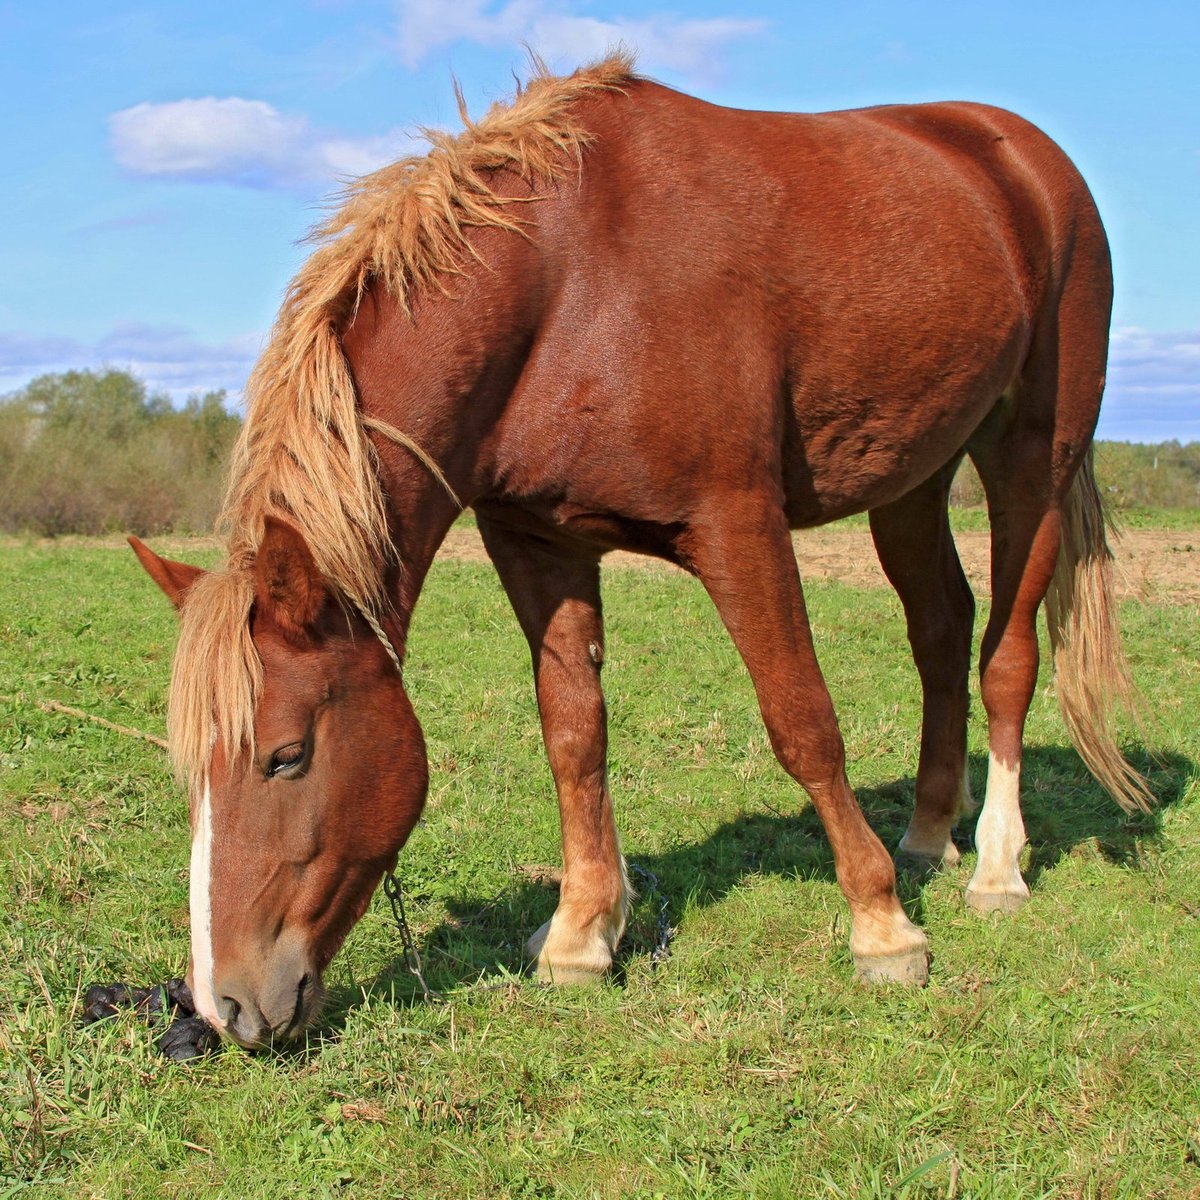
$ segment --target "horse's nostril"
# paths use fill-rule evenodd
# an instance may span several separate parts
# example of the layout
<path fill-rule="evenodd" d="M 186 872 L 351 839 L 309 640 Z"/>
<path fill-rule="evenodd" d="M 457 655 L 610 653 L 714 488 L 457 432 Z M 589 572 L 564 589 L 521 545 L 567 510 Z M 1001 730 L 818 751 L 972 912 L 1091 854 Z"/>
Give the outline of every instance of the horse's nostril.
<path fill-rule="evenodd" d="M 241 1004 L 235 998 L 228 996 L 221 996 L 218 1005 L 218 1014 L 227 1026 L 231 1026 L 236 1023 L 237 1019 L 241 1012 Z"/>
<path fill-rule="evenodd" d="M 311 981 L 309 974 L 305 973 L 300 979 L 297 984 L 295 1004 L 291 1019 L 284 1032 L 285 1037 L 290 1036 L 299 1027 L 303 1020 L 305 1003 L 305 997 Z"/>

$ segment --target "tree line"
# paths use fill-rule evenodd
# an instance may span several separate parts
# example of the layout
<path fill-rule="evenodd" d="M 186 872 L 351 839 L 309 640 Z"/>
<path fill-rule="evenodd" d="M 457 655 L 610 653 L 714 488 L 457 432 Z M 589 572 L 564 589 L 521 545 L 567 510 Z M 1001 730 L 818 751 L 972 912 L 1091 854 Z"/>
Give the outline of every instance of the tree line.
<path fill-rule="evenodd" d="M 165 394 L 149 391 L 143 382 L 127 371 L 104 369 L 42 375 L 18 391 L 0 399 L 0 530 L 50 536 L 69 533 L 131 532 L 143 535 L 172 531 L 207 531 L 211 527 L 221 499 L 224 466 L 241 420 L 228 410 L 223 390 L 196 395 L 177 408 Z"/>
<path fill-rule="evenodd" d="M 1098 483 L 1110 507 L 1118 512 L 1139 512 L 1148 510 L 1200 508 L 1200 442 L 1132 443 L 1100 440 L 1095 443 L 1095 470 Z M 960 507 L 977 507 L 985 504 L 984 488 L 969 460 L 965 460 L 957 473 L 951 492 L 951 503 Z"/>
<path fill-rule="evenodd" d="M 228 453 L 240 427 L 240 417 L 229 411 L 224 391 L 211 391 L 175 406 L 165 394 L 148 391 L 144 383 L 128 371 L 105 369 L 46 374 L 0 400 L 0 531 L 40 535 L 209 531 L 219 508 Z M 1154 445 L 1098 441 L 1095 464 L 1100 484 L 1115 509 L 1200 508 L 1200 443 L 1171 442 Z M 982 485 L 967 461 L 956 478 L 951 501 L 961 507 L 983 504 Z"/>

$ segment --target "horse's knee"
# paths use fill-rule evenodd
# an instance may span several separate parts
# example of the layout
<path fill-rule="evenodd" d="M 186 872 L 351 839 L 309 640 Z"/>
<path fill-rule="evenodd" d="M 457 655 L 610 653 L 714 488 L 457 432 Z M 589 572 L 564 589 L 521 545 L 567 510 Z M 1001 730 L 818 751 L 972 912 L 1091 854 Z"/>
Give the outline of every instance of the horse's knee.
<path fill-rule="evenodd" d="M 840 784 L 845 779 L 846 757 L 844 741 L 831 706 L 825 719 L 811 723 L 792 712 L 789 720 L 776 722 L 767 719 L 768 734 L 773 751 L 782 768 L 810 793 Z"/>

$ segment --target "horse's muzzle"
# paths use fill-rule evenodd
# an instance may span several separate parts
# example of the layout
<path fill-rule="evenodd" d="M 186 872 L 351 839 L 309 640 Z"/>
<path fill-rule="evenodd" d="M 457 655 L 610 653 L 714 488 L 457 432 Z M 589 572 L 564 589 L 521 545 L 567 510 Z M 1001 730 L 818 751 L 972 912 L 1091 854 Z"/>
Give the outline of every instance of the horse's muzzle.
<path fill-rule="evenodd" d="M 320 978 L 305 954 L 277 943 L 276 950 L 257 963 L 232 964 L 224 970 L 219 964 L 214 974 L 217 1026 L 224 1035 L 246 1048 L 255 1048 L 299 1037 L 316 1015 L 324 995 Z"/>

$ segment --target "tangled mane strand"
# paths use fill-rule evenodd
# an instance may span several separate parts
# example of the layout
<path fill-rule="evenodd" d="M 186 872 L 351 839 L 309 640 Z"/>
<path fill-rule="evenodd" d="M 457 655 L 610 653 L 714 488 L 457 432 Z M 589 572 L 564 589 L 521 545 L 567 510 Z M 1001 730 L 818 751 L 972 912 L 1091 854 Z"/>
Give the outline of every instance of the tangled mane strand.
<path fill-rule="evenodd" d="M 472 121 L 456 88 L 464 130 L 457 135 L 427 131 L 429 154 L 402 159 L 350 183 L 338 208 L 309 237 L 317 246 L 289 286 L 269 341 L 246 386 L 246 420 L 233 452 L 225 501 L 216 526 L 227 540 L 227 566 L 197 582 L 184 605 L 168 706 L 169 736 L 177 771 L 195 787 L 207 768 L 215 732 L 229 746 L 253 747 L 253 717 L 261 687 L 261 666 L 249 632 L 254 559 L 267 515 L 285 519 L 302 532 L 322 573 L 342 598 L 374 620 L 384 611 L 383 577 L 390 551 L 384 500 L 340 337 L 369 286 L 381 283 L 409 314 L 413 295 L 424 286 L 446 291 L 445 277 L 461 273 L 473 255 L 469 230 L 487 226 L 521 233 L 524 223 L 511 207 L 522 200 L 498 195 L 490 187 L 487 173 L 506 169 L 530 180 L 556 180 L 577 167 L 590 136 L 573 120 L 571 105 L 588 92 L 619 89 L 634 78 L 632 56 L 618 53 L 566 77 L 554 77 L 535 59 L 533 76 L 508 105 L 496 103 L 480 121 Z"/>

